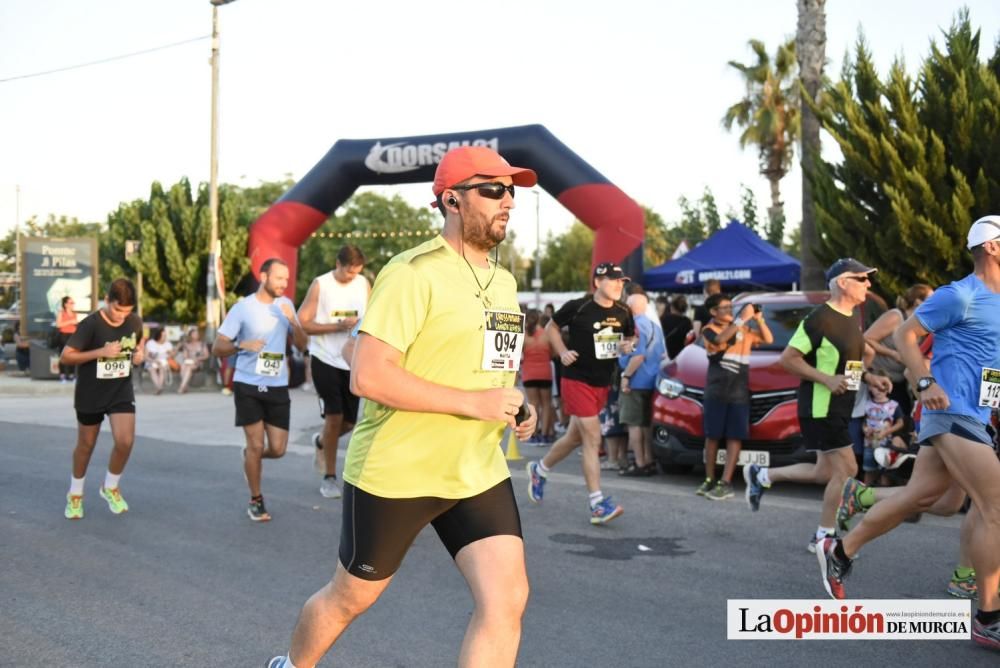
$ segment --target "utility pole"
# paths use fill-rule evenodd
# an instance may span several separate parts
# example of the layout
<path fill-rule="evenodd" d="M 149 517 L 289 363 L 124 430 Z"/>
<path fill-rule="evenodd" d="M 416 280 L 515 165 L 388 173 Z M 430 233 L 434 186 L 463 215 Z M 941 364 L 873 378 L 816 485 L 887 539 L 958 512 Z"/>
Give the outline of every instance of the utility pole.
<path fill-rule="evenodd" d="M 218 7 L 235 0 L 210 0 L 212 8 L 211 65 L 212 76 L 211 92 L 210 161 L 209 197 L 210 219 L 209 262 L 207 273 L 206 298 L 206 341 L 213 341 L 219 324 L 220 309 L 219 304 L 218 283 L 216 274 L 221 246 L 218 233 L 218 105 L 219 79 L 219 52 L 220 40 L 218 22 Z"/>
<path fill-rule="evenodd" d="M 541 262 L 540 243 L 540 192 L 536 189 L 531 190 L 535 196 L 536 202 L 536 243 L 534 269 L 534 277 L 532 281 L 532 286 L 535 291 L 535 308 L 540 311 L 542 310 L 541 301 L 541 290 L 542 284 L 540 262 Z"/>

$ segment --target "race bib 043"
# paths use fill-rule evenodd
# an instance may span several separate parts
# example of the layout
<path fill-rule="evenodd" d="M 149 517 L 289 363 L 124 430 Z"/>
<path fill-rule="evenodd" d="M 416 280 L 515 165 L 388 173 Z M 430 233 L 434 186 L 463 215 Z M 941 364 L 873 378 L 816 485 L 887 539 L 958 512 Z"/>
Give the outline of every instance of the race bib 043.
<path fill-rule="evenodd" d="M 115 357 L 107 358 L 98 358 L 97 363 L 97 370 L 96 377 L 100 380 L 105 380 L 118 379 L 128 377 L 131 373 L 131 355 L 128 353 L 124 353 Z"/>
<path fill-rule="evenodd" d="M 284 360 L 284 354 L 279 353 L 259 352 L 255 370 L 258 375 L 266 377 L 280 377 L 282 371 Z"/>
<path fill-rule="evenodd" d="M 524 338 L 525 324 L 525 315 L 519 312 L 515 312 L 484 310 L 485 326 L 483 348 L 482 369 L 489 371 L 518 371 Z"/>

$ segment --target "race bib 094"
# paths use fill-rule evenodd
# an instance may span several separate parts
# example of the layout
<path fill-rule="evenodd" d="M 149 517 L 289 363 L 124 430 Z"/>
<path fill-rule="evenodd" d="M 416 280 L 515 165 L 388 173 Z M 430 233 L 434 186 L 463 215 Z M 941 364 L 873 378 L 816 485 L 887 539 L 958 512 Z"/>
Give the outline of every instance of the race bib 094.
<path fill-rule="evenodd" d="M 524 339 L 524 332 L 525 314 L 518 312 L 513 312 L 488 310 L 484 312 L 485 326 L 483 348 L 482 369 L 489 371 L 518 371 Z"/>

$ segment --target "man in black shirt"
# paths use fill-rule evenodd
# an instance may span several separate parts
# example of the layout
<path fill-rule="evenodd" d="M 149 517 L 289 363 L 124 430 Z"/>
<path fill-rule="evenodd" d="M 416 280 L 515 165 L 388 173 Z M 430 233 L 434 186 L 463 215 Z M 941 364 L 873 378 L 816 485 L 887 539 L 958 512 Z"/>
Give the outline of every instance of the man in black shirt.
<path fill-rule="evenodd" d="M 106 295 L 104 307 L 84 319 L 69 338 L 60 358 L 62 364 L 78 366 L 74 404 L 78 421 L 78 438 L 73 457 L 73 469 L 65 513 L 66 519 L 81 519 L 83 515 L 83 495 L 84 479 L 97 439 L 104 416 L 108 415 L 114 442 L 104 483 L 99 491 L 114 515 L 126 512 L 128 507 L 119 490 L 119 481 L 131 452 L 135 434 L 135 401 L 131 375 L 133 366 L 143 362 L 143 327 L 141 319 L 133 312 L 136 304 L 136 289 L 128 279 L 120 278 L 112 282 Z"/>
<path fill-rule="evenodd" d="M 668 358 L 674 360 L 686 344 L 688 335 L 693 327 L 691 319 L 686 316 L 688 305 L 686 298 L 682 295 L 677 295 L 668 302 L 668 310 L 660 317 Z"/>
<path fill-rule="evenodd" d="M 564 410 L 572 417 L 568 429 L 542 460 L 529 462 L 529 498 L 536 503 L 542 501 L 546 476 L 550 469 L 583 443 L 583 471 L 589 495 L 592 524 L 603 524 L 621 515 L 624 510 L 601 492 L 599 454 L 601 439 L 599 412 L 605 406 L 620 352 L 630 353 L 634 345 L 635 326 L 630 310 L 620 302 L 624 284 L 628 279 L 617 264 L 606 262 L 598 265 L 593 272 L 594 293 L 565 303 L 546 326 L 546 334 L 564 366 L 560 387 Z M 564 343 L 561 334 L 562 327 L 568 328 L 569 346 Z"/>
<path fill-rule="evenodd" d="M 836 261 L 825 273 L 832 297 L 804 318 L 782 354 L 781 363 L 791 373 L 801 378 L 798 394 L 798 417 L 806 448 L 817 453 L 817 464 L 799 464 L 773 469 L 752 465 L 744 468 L 747 500 L 752 510 L 758 510 L 761 496 L 772 483 L 787 481 L 824 484 L 825 491 L 820 523 L 808 546 L 812 553 L 818 541 L 835 534 L 836 514 L 845 480 L 856 475 L 857 468 L 848 427 L 860 382 L 887 392 L 892 388 L 888 378 L 866 373 L 864 368 L 874 358 L 874 350 L 865 345 L 859 318 L 854 315 L 854 309 L 865 301 L 870 282 L 869 275 L 877 270 L 850 258 Z"/>

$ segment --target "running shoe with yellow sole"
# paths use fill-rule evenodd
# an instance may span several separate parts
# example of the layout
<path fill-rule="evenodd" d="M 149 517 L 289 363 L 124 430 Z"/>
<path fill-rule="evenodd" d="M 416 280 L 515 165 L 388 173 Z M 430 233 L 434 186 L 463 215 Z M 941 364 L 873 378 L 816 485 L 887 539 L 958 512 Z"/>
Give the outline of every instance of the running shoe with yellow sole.
<path fill-rule="evenodd" d="M 127 512 L 130 508 L 121 495 L 119 488 L 113 488 L 107 489 L 102 486 L 99 493 L 105 500 L 108 504 L 110 511 L 114 514 L 121 514 Z"/>
<path fill-rule="evenodd" d="M 83 506 L 83 496 L 67 494 L 66 496 L 67 502 L 64 515 L 68 519 L 73 520 L 82 519 L 84 515 Z"/>

